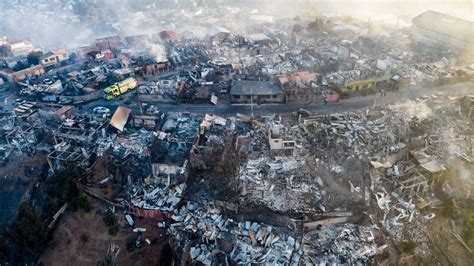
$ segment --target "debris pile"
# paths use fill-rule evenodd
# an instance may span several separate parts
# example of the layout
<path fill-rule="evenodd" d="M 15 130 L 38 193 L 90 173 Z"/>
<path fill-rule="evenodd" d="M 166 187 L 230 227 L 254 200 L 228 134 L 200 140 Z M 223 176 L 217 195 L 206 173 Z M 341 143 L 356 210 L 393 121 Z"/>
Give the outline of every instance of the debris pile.
<path fill-rule="evenodd" d="M 284 265 L 298 262 L 301 255 L 300 245 L 296 238 L 276 227 L 249 221 L 245 221 L 237 222 L 231 219 L 225 218 L 218 209 L 210 209 L 206 210 L 198 207 L 194 204 L 188 201 L 187 205 L 182 207 L 174 212 L 172 218 L 177 222 L 170 225 L 169 231 L 178 241 L 183 242 L 191 235 L 199 235 L 201 239 L 197 239 L 190 244 L 190 255 L 193 260 L 201 262 L 207 265 L 214 263 L 219 263 L 217 254 L 224 254 L 225 257 L 239 264 L 251 264 L 256 263 L 261 264 Z"/>
<path fill-rule="evenodd" d="M 308 233 L 303 238 L 304 264 L 332 264 L 341 265 L 346 264 L 350 265 L 359 264 L 366 264 L 370 262 L 370 258 L 378 253 L 382 252 L 388 245 L 378 246 L 374 241 L 374 237 L 370 228 L 359 226 L 348 223 L 343 225 L 326 225 L 319 230 L 315 230 Z"/>

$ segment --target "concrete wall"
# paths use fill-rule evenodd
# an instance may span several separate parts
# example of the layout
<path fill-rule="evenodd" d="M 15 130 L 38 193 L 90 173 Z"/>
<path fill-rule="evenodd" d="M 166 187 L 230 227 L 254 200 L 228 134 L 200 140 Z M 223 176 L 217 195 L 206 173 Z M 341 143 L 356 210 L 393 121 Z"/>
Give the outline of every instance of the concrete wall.
<path fill-rule="evenodd" d="M 138 100 L 141 102 L 161 103 L 172 103 L 176 102 L 176 100 L 168 98 L 164 98 L 162 95 L 154 94 L 138 94 Z"/>
<path fill-rule="evenodd" d="M 99 90 L 92 93 L 84 95 L 76 96 L 59 96 L 60 100 L 72 99 L 73 103 L 84 102 L 96 100 L 102 98 L 104 94 L 103 93 L 101 90 Z"/>

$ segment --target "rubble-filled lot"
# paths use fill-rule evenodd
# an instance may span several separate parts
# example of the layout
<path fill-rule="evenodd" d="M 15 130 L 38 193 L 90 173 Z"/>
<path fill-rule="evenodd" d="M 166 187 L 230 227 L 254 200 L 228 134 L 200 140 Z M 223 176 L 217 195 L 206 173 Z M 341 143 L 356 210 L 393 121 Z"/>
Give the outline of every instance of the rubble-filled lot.
<path fill-rule="evenodd" d="M 0 228 L 0 263 L 25 264 L 202 264 L 206 265 L 249 264 L 285 265 L 354 264 L 461 264 L 473 260 L 474 239 L 473 176 L 474 171 L 472 81 L 474 73 L 471 56 L 460 48 L 447 47 L 418 40 L 416 21 L 408 28 L 394 27 L 339 14 L 278 18 L 246 6 L 224 4 L 196 9 L 199 5 L 194 2 L 191 13 L 182 0 L 171 8 L 150 3 L 143 13 L 138 6 L 128 9 L 128 4 L 99 8 L 103 3 L 58 4 L 55 9 L 31 0 L 5 5 L 4 17 L 37 10 L 48 24 L 62 11 L 61 21 L 107 29 L 104 34 L 86 31 L 74 38 L 88 41 L 73 49 L 44 51 L 45 45 L 0 37 L 0 131 Z M 453 97 L 450 88 L 465 92 L 462 97 Z M 463 24 L 460 19 L 438 14 L 447 20 Z M 384 106 L 376 105 L 397 97 L 401 98 Z M 446 89 L 445 93 L 433 94 L 430 89 Z M 89 37 L 106 35 L 91 42 Z M 419 16 L 433 16 L 432 10 Z M 123 15 L 112 20 L 111 13 Z"/>
<path fill-rule="evenodd" d="M 220 264 L 226 262 L 288 265 L 298 263 L 312 264 L 325 263 L 347 264 L 408 260 L 407 254 L 418 260 L 451 262 L 441 247 L 441 236 L 432 236 L 432 228 L 444 224 L 448 227 L 442 237 L 452 240 L 457 254 L 470 257 L 469 240 L 465 233 L 468 225 L 462 212 L 470 209 L 473 152 L 472 143 L 472 96 L 458 97 L 434 95 L 414 100 L 404 100 L 390 105 L 353 112 L 314 116 L 300 114 L 296 117 L 268 116 L 256 118 L 240 114 L 227 118 L 209 114 L 203 116 L 187 113 L 168 113 L 154 112 L 154 116 L 138 116 L 122 107 L 117 109 L 111 117 L 76 115 L 58 120 L 44 112 L 37 114 L 48 125 L 38 132 L 37 126 L 26 130 L 37 135 L 26 142 L 21 142 L 22 122 L 5 129 L 8 142 L 3 145 L 12 149 L 9 159 L 15 156 L 30 156 L 32 160 L 42 154 L 49 167 L 46 185 L 38 184 L 38 194 L 51 191 L 51 186 L 65 185 L 66 194 L 45 206 L 57 208 L 44 213 L 56 214 L 50 222 L 50 227 L 58 226 L 52 236 L 61 248 L 51 247 L 41 260 L 49 261 L 55 256 L 76 257 L 82 261 L 97 261 L 101 255 L 121 261 L 126 254 L 147 260 L 143 254 L 159 248 L 174 260 L 208 264 Z M 71 164 L 83 170 L 64 183 L 56 177 L 68 169 Z M 56 220 L 63 213 L 62 202 L 69 202 L 71 209 L 78 208 L 92 209 L 92 213 L 82 210 L 77 213 L 66 213 L 65 219 Z M 84 199 L 74 201 L 74 193 L 87 194 L 92 207 L 84 207 Z M 115 223 L 104 225 L 106 215 L 113 215 Z M 25 167 L 25 174 L 39 173 L 40 169 Z M 78 253 L 70 254 L 73 249 L 90 253 L 89 259 Z M 80 239 L 78 232 L 82 232 L 90 236 L 89 240 Z M 156 246 L 156 237 L 168 243 Z M 34 202 L 38 203 L 43 196 L 34 196 Z M 77 191 L 67 187 L 75 182 Z"/>

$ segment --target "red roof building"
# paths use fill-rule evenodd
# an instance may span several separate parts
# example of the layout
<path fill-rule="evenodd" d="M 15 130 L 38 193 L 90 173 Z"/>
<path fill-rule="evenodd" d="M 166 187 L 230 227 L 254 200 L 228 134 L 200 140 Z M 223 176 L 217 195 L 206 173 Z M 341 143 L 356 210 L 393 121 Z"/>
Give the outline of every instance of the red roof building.
<path fill-rule="evenodd" d="M 166 30 L 159 33 L 160 38 L 164 41 L 169 40 L 177 40 L 181 37 L 176 32 L 168 30 Z"/>

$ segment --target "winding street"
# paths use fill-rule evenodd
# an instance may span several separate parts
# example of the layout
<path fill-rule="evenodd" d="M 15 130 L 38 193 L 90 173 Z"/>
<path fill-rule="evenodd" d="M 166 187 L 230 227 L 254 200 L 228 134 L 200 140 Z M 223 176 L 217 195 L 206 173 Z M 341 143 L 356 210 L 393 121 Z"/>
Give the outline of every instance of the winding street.
<path fill-rule="evenodd" d="M 254 105 L 253 110 L 254 116 L 262 116 L 276 114 L 287 116 L 302 108 L 314 114 L 326 114 L 353 111 L 371 107 L 375 105 L 387 105 L 403 99 L 415 99 L 419 97 L 427 96 L 441 93 L 445 95 L 456 96 L 460 96 L 468 94 L 474 94 L 474 88 L 472 83 L 457 83 L 447 85 L 432 87 L 413 87 L 408 90 L 388 93 L 384 96 L 376 95 L 360 96 L 325 105 L 324 102 L 305 105 L 285 104 L 270 104 Z M 211 113 L 226 117 L 234 116 L 238 113 L 251 115 L 252 111 L 251 105 L 234 105 L 226 103 L 219 104 L 215 106 L 211 104 L 181 104 L 159 103 L 153 103 L 160 111 L 167 112 L 187 112 L 200 114 Z M 82 105 L 83 110 L 91 110 L 97 106 L 103 106 L 108 108 L 113 112 L 117 106 L 121 105 L 132 109 L 135 113 L 139 112 L 139 107 L 133 100 L 126 105 L 124 99 L 118 99 L 114 101 L 101 100 L 88 103 Z"/>

